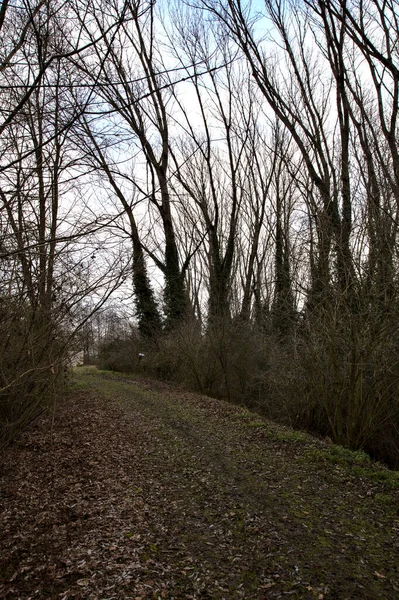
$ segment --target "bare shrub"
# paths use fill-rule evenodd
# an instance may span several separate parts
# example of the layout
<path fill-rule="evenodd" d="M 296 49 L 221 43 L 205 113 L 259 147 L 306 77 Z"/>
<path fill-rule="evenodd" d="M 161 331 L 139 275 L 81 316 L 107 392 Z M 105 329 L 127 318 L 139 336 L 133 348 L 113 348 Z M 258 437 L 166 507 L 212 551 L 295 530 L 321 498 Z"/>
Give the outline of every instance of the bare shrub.
<path fill-rule="evenodd" d="M 53 321 L 46 315 L 20 304 L 1 298 L 0 303 L 0 448 L 8 443 L 20 429 L 27 425 L 54 402 L 58 389 L 65 381 L 65 346 L 63 336 Z"/>
<path fill-rule="evenodd" d="M 240 403 L 247 403 L 254 393 L 253 385 L 254 376 L 262 359 L 261 345 L 260 340 L 251 326 L 238 320 L 232 323 L 226 320 L 222 320 L 209 327 L 207 331 L 202 333 L 197 323 L 190 321 L 177 328 L 171 333 L 160 338 L 156 349 L 150 353 L 146 366 L 149 373 L 161 378 L 177 381 L 188 388 L 206 394 Z"/>
<path fill-rule="evenodd" d="M 97 364 L 100 369 L 129 373 L 135 372 L 139 366 L 141 347 L 139 337 L 133 333 L 128 336 L 115 336 L 104 341 L 100 346 L 98 354 Z"/>
<path fill-rule="evenodd" d="M 304 392 L 303 376 L 299 367 L 298 356 L 298 342 L 295 335 L 282 339 L 270 333 L 262 336 L 260 347 L 261 355 L 258 361 L 258 369 L 253 373 L 252 382 L 252 392 L 250 402 L 255 409 L 271 419 L 293 427 L 306 428 L 309 422 L 309 414 L 310 410 L 308 397 Z"/>
<path fill-rule="evenodd" d="M 215 394 L 220 380 L 220 368 L 218 364 L 208 359 L 208 350 L 206 340 L 197 323 L 191 319 L 184 323 L 159 339 L 156 347 L 149 351 L 149 359 L 146 363 L 146 367 L 153 375 L 162 379 L 175 381 L 192 390 L 211 395 Z"/>
<path fill-rule="evenodd" d="M 354 449 L 364 449 L 394 465 L 399 464 L 399 452 L 396 440 L 399 429 L 399 347 L 396 340 L 394 312 L 372 318 L 370 304 L 364 301 L 356 311 L 349 308 L 344 299 L 336 298 L 335 302 L 317 313 L 304 317 L 295 330 L 283 338 L 272 331 L 263 332 L 250 323 L 239 320 L 214 323 L 203 333 L 196 322 L 189 321 L 151 343 L 137 337 L 109 341 L 104 345 L 100 366 L 115 370 L 137 372 L 161 379 L 177 382 L 188 389 L 248 406 L 276 421 L 332 438 L 335 442 Z M 145 358 L 140 364 L 137 356 L 144 348 Z"/>
<path fill-rule="evenodd" d="M 366 449 L 379 458 L 383 458 L 392 464 L 399 464 L 397 437 L 399 421 L 399 351 L 396 332 L 398 326 L 394 311 L 387 313 L 374 313 L 367 299 L 358 304 L 358 310 L 350 309 L 343 298 L 337 298 L 329 307 L 303 320 L 294 336 L 283 341 L 270 338 L 263 348 L 265 355 L 264 367 L 255 376 L 257 380 L 259 409 L 273 419 L 331 437 L 335 442 L 354 449 Z"/>

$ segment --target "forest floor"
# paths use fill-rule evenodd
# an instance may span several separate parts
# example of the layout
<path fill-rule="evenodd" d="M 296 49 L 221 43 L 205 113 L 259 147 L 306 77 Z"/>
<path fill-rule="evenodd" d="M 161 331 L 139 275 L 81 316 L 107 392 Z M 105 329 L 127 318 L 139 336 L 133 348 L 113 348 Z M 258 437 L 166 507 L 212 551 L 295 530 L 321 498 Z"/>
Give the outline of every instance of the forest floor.
<path fill-rule="evenodd" d="M 363 453 L 354 453 L 308 435 L 277 426 L 243 408 L 176 389 L 170 385 L 83 368 L 76 369 L 70 392 L 59 402 L 53 415 L 44 416 L 7 449 L 0 462 L 0 597 L 10 599 L 106 600 L 261 599 L 283 598 L 316 599 L 399 599 L 399 474 L 372 463 Z"/>

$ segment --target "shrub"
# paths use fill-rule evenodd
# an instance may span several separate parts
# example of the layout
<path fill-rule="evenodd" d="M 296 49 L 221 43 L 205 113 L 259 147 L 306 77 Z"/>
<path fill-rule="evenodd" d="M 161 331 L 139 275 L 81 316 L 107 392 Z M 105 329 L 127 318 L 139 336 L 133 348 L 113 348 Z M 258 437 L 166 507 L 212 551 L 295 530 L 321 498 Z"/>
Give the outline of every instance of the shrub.
<path fill-rule="evenodd" d="M 371 318 L 367 309 L 352 311 L 338 297 L 334 306 L 304 318 L 290 334 L 282 337 L 271 330 L 266 332 L 240 320 L 214 323 L 203 333 L 195 321 L 189 321 L 161 337 L 155 342 L 141 341 L 137 335 L 110 340 L 104 344 L 100 356 L 100 367 L 123 371 L 139 371 L 149 376 L 176 382 L 191 390 L 248 406 L 281 423 L 329 437 L 335 442 L 356 450 L 363 449 L 394 466 L 399 466 L 398 434 L 399 430 L 399 345 L 396 340 L 395 313 Z M 144 350 L 145 358 L 142 363 L 138 363 L 138 353 Z"/>
<path fill-rule="evenodd" d="M 140 347 L 139 339 L 135 334 L 125 337 L 120 336 L 114 337 L 105 341 L 100 345 L 97 364 L 102 369 L 128 373 L 134 372 L 138 368 Z"/>
<path fill-rule="evenodd" d="M 21 303 L 15 303 L 8 299 L 0 298 L 0 446 L 7 444 L 19 430 L 28 424 L 53 403 L 59 387 L 65 380 L 65 343 L 60 330 L 50 317 Z"/>

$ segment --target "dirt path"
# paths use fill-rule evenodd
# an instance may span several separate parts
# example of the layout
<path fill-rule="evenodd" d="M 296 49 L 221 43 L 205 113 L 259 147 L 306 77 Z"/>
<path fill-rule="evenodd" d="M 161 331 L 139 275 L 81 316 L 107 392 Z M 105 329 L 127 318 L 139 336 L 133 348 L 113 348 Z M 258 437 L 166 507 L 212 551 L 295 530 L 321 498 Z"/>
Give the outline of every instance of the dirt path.
<path fill-rule="evenodd" d="M 50 417 L 42 420 L 7 451 L 0 468 L 0 598 L 17 599 L 155 600 L 296 598 L 305 599 L 399 599 L 399 475 L 371 464 L 361 453 L 354 454 L 299 433 L 277 427 L 240 408 L 210 399 L 177 391 L 169 386 L 81 369 L 77 371 L 75 389 L 57 409 L 52 428 Z"/>

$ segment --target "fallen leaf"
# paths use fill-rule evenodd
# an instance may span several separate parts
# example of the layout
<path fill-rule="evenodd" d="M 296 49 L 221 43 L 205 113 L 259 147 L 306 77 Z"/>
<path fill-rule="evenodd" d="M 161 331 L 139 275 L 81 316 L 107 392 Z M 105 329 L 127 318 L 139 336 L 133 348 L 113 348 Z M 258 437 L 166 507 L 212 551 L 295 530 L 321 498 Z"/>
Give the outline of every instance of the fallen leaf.
<path fill-rule="evenodd" d="M 386 577 L 385 575 L 376 571 L 375 573 L 374 571 L 375 576 L 382 579 L 385 579 Z"/>

